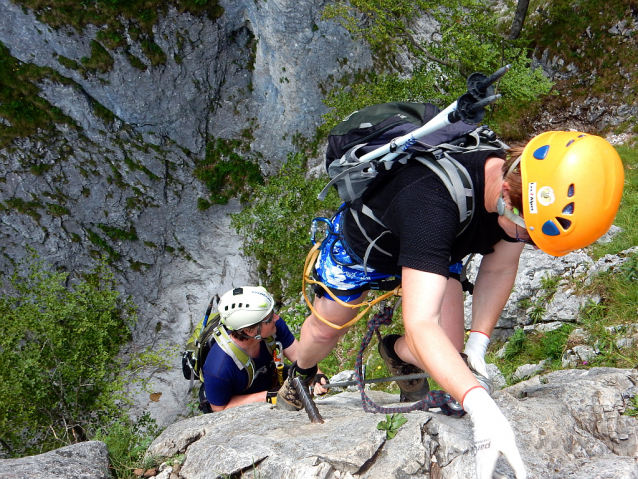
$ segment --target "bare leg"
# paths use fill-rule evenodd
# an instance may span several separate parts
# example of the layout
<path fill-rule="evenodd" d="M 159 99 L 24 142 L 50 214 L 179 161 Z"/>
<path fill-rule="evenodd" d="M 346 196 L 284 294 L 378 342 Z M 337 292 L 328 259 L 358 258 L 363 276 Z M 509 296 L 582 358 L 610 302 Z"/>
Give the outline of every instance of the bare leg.
<path fill-rule="evenodd" d="M 347 332 L 348 328 L 338 330 L 330 327 L 318 319 L 311 313 L 307 318 L 301 328 L 298 352 L 297 365 L 304 370 L 316 365 L 329 354 L 336 345 L 339 339 Z M 348 308 L 324 297 L 317 297 L 313 305 L 319 315 L 337 325 L 342 325 L 353 319 L 358 313 L 358 308 Z M 366 292 L 350 304 L 359 304 L 365 300 Z"/>
<path fill-rule="evenodd" d="M 462 285 L 459 281 L 453 278 L 449 278 L 446 285 L 446 289 L 441 308 L 441 327 L 458 352 L 462 352 L 464 344 L 464 314 Z M 404 337 L 400 337 L 395 344 L 395 351 L 400 358 L 404 361 L 424 369 L 423 367 L 410 352 Z"/>

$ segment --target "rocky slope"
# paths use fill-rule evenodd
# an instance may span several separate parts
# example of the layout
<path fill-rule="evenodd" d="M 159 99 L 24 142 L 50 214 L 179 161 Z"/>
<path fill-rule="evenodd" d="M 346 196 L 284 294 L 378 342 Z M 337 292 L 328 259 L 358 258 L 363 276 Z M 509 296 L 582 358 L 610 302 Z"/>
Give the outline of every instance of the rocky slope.
<path fill-rule="evenodd" d="M 103 27 L 92 25 L 81 31 L 68 26 L 55 29 L 39 21 L 34 13 L 8 0 L 0 0 L 0 41 L 18 61 L 54 70 L 64 81 L 48 80 L 39 81 L 40 96 L 73 120 L 78 128 L 61 124 L 53 135 L 39 134 L 0 150 L 0 228 L 0 267 L 9 271 L 31 246 L 54 267 L 77 273 L 93 265 L 100 254 L 108 254 L 123 290 L 139 306 L 139 318 L 133 348 L 167 344 L 181 348 L 194 323 L 199 320 L 211 295 L 255 280 L 248 260 L 240 254 L 241 239 L 230 228 L 228 215 L 242 208 L 236 199 L 200 212 L 196 200 L 209 194 L 192 174 L 213 138 L 244 138 L 247 158 L 258 162 L 263 174 L 272 173 L 294 148 L 293 137 L 296 132 L 310 138 L 321 121 L 323 89 L 345 74 L 372 66 L 370 52 L 334 23 L 320 20 L 324 0 L 220 1 L 225 13 L 215 21 L 170 9 L 153 28 L 155 41 L 166 56 L 166 62 L 154 66 L 130 32 L 125 32 L 126 47 L 107 51 L 114 64 L 110 70 L 85 73 L 68 66 L 92 55 L 91 45 Z M 548 269 L 567 280 L 590 270 L 593 262 L 580 252 L 561 261 L 526 252 L 519 277 L 520 281 L 498 327 L 503 338 L 516 326 L 530 326 L 528 316 L 516 305 L 519 300 L 539 298 L 542 277 Z M 154 401 L 140 392 L 137 405 L 150 410 L 162 426 L 169 424 L 184 410 L 187 385 L 181 377 L 176 354 L 173 371 L 153 371 Z M 607 108 L 596 97 L 565 112 L 565 116 L 543 118 L 541 127 L 575 126 L 588 131 L 594 126 L 617 125 L 636 113 L 635 105 Z M 572 321 L 583 299 L 573 295 L 565 281 L 541 322 Z M 543 55 L 538 61 L 556 80 L 575 71 L 558 58 Z M 144 66 L 133 65 L 128 53 L 134 54 Z"/>
<path fill-rule="evenodd" d="M 281 411 L 266 403 L 255 403 L 208 415 L 202 415 L 174 423 L 157 438 L 146 453 L 166 465 L 148 475 L 160 479 L 235 478 L 288 479 L 390 478 L 454 479 L 475 477 L 471 423 L 467 417 L 459 419 L 445 416 L 435 409 L 429 412 L 417 411 L 406 414 L 407 422 L 390 441 L 377 425 L 385 416 L 363 412 L 359 393 L 343 393 L 316 400 L 325 424 L 311 424 L 305 411 L 293 412 Z M 638 479 L 638 419 L 626 414 L 634 410 L 630 398 L 638 393 L 638 375 L 636 370 L 596 368 L 589 370 L 562 370 L 531 379 L 496 393 L 496 401 L 514 429 L 518 446 L 530 478 L 557 479 Z M 102 442 L 86 442 L 33 457 L 0 461 L 0 476 L 6 479 L 83 477 L 93 479 L 109 479 L 106 450 Z M 380 406 L 397 406 L 398 396 L 374 391 L 368 394 Z M 510 479 L 515 477 L 507 464 L 501 458 L 496 469 Z"/>
<path fill-rule="evenodd" d="M 445 416 L 438 412 L 413 412 L 406 415 L 408 421 L 391 441 L 376 426 L 383 415 L 363 413 L 358 393 L 345 393 L 316 401 L 326 424 L 311 424 L 305 412 L 292 413 L 277 410 L 266 404 L 253 404 L 215 414 L 196 417 L 176 423 L 163 432 L 149 448 L 148 454 L 164 457 L 186 454 L 179 476 L 185 479 L 222 477 L 261 478 L 408 478 L 455 479 L 474 476 L 474 457 L 471 424 L 467 417 L 460 419 Z M 521 383 L 497 393 L 497 402 L 512 425 L 529 477 L 552 479 L 578 477 L 582 479 L 620 478 L 638 478 L 638 419 L 624 415 L 630 397 L 637 392 L 638 377 L 635 370 L 598 368 L 587 371 L 579 370 L 559 371 Z M 394 403 L 399 397 L 375 392 L 372 398 L 380 404 Z M 513 477 L 510 468 L 500 461 L 497 469 L 508 477 Z"/>

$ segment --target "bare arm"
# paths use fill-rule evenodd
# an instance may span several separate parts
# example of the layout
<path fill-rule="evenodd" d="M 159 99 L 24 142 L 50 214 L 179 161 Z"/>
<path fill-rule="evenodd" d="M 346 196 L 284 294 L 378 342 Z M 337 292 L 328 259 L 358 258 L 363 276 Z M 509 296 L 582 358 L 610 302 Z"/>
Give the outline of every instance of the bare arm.
<path fill-rule="evenodd" d="M 462 401 L 464 394 L 478 383 L 468 368 L 440 325 L 441 307 L 446 289 L 447 280 L 444 276 L 403 267 L 402 272 L 403 304 L 403 316 L 406 333 L 406 340 L 409 350 L 418 360 L 437 383 L 457 400 Z"/>
<path fill-rule="evenodd" d="M 494 246 L 494 252 L 483 257 L 479 270 L 473 295 L 472 324 L 471 330 L 483 332 L 490 337 L 508 300 L 515 282 L 520 255 L 524 247 L 524 243 L 512 243 L 502 240 Z"/>
<path fill-rule="evenodd" d="M 228 404 L 224 406 L 216 406 L 211 404 L 211 407 L 214 412 L 218 412 L 227 409 L 245 404 L 257 402 L 266 402 L 266 397 L 267 391 L 262 391 L 260 392 L 243 395 L 237 395 L 232 397 Z M 298 341 L 295 339 L 291 345 L 283 351 L 285 357 L 294 362 L 296 360 L 298 352 Z"/>
<path fill-rule="evenodd" d="M 299 349 L 299 343 L 297 339 L 294 339 L 293 343 L 287 348 L 286 347 L 283 351 L 284 356 L 292 362 L 294 362 L 297 360 Z"/>
<path fill-rule="evenodd" d="M 228 409 L 242 405 L 257 402 L 266 402 L 266 395 L 267 391 L 263 391 L 255 393 L 244 395 L 237 395 L 232 397 L 228 404 L 224 406 L 216 406 L 211 404 L 211 407 L 214 412 L 218 412 L 223 410 Z"/>

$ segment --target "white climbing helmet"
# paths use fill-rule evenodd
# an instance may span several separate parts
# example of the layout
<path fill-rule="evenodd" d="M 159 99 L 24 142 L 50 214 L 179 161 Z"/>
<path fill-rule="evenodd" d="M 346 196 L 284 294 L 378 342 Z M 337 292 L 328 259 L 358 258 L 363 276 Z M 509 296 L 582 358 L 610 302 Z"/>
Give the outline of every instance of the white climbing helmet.
<path fill-rule="evenodd" d="M 222 323 L 226 326 L 228 330 L 239 330 L 256 324 L 267 318 L 273 312 L 274 300 L 264 287 L 258 286 L 245 286 L 226 292 L 221 298 L 218 305 L 218 310 Z"/>

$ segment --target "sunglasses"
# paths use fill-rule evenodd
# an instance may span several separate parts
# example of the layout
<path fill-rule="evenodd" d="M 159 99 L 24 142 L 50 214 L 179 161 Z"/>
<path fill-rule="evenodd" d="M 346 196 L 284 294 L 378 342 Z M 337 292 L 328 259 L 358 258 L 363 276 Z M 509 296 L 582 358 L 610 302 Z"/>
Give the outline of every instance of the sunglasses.
<path fill-rule="evenodd" d="M 271 324 L 274 318 L 274 311 L 271 311 L 270 315 L 267 318 L 263 319 L 260 323 L 267 325 Z"/>
<path fill-rule="evenodd" d="M 516 225 L 516 241 L 524 243 L 535 247 L 536 245 L 530 237 L 526 238 L 523 238 L 519 236 L 518 227 L 518 225 Z"/>

